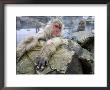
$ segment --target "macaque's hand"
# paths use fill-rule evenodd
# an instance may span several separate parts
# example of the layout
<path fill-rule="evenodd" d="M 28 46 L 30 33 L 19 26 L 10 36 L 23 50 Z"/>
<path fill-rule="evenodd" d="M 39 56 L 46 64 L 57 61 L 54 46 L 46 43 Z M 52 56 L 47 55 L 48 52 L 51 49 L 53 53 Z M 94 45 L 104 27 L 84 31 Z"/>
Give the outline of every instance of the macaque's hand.
<path fill-rule="evenodd" d="M 47 60 L 46 60 L 42 57 L 37 57 L 36 60 L 37 58 L 36 65 L 36 69 L 41 71 L 45 70 L 44 69 L 47 65 Z"/>

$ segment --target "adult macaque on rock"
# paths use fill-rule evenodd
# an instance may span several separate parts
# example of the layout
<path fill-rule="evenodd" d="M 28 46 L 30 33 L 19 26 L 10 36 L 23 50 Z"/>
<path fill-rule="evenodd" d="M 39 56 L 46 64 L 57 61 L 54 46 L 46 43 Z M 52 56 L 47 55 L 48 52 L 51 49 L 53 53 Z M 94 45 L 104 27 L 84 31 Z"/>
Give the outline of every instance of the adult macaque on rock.
<path fill-rule="evenodd" d="M 18 62 L 21 56 L 26 52 L 30 50 L 35 47 L 38 43 L 39 40 L 42 39 L 47 41 L 48 40 L 55 37 L 60 37 L 61 36 L 61 32 L 63 28 L 63 24 L 61 20 L 57 19 L 54 19 L 51 24 L 46 26 L 44 29 L 45 30 L 41 30 L 36 34 L 27 38 L 20 42 L 20 43 L 17 47 L 17 62 Z M 43 65 L 44 61 L 43 62 L 41 58 L 40 62 L 37 63 L 38 66 L 37 67 L 39 68 Z M 45 48 L 49 45 L 48 44 L 52 44 L 53 42 L 52 41 L 48 41 L 47 43 L 47 46 L 42 47 Z M 41 52 L 43 51 L 42 49 Z M 39 63 L 41 64 L 38 64 Z"/>

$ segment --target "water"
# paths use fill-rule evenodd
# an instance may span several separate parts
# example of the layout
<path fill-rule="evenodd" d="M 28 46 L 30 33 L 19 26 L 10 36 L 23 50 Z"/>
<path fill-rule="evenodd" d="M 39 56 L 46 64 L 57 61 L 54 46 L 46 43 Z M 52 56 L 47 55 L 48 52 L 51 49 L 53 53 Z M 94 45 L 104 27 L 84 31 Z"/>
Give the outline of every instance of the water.
<path fill-rule="evenodd" d="M 17 30 L 16 31 L 17 36 L 16 34 L 17 40 L 17 46 L 18 44 L 18 43 L 26 37 L 32 35 L 36 33 L 36 28 L 31 28 L 27 29 L 23 29 Z"/>

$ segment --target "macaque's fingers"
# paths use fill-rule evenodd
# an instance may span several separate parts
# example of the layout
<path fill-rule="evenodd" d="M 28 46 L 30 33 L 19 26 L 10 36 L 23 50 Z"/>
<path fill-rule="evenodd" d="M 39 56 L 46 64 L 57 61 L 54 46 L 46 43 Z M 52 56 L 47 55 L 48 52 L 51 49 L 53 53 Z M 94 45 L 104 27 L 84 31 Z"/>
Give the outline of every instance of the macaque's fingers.
<path fill-rule="evenodd" d="M 44 70 L 44 69 L 47 65 L 47 60 L 43 60 L 45 59 L 41 57 L 38 57 L 37 60 L 36 65 L 36 69 L 41 71 Z"/>

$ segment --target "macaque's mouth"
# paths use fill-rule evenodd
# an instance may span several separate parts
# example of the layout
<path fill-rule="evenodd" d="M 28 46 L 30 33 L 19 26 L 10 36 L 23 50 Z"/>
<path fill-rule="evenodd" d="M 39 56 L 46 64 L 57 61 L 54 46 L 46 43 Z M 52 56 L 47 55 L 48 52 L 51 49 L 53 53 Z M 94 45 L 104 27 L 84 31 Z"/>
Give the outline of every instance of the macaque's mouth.
<path fill-rule="evenodd" d="M 60 31 L 59 30 L 55 30 L 52 32 L 52 36 L 60 36 Z"/>

